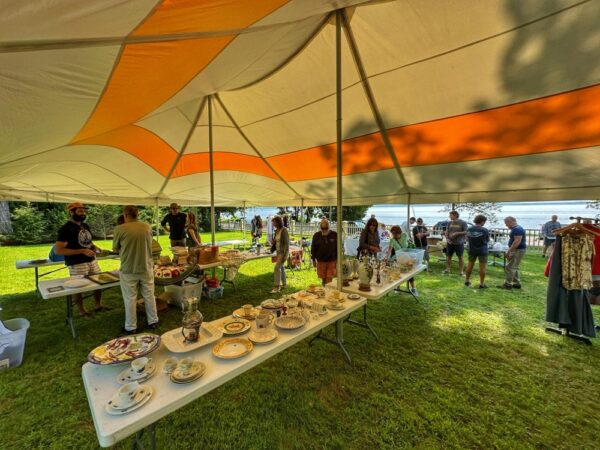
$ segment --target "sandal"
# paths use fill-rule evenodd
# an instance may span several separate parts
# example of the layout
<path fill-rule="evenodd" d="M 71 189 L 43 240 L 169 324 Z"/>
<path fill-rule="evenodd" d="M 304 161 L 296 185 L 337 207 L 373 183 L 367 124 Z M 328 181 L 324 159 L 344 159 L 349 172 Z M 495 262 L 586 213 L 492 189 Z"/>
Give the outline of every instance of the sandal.
<path fill-rule="evenodd" d="M 102 305 L 97 307 L 93 310 L 96 312 L 98 312 L 111 311 L 113 308 L 106 306 Z"/>

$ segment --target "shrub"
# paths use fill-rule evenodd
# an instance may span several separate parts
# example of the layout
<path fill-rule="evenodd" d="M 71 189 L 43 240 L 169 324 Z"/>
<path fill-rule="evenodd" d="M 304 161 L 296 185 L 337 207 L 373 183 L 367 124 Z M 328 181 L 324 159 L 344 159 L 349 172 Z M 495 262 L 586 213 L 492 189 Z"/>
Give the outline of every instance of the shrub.
<path fill-rule="evenodd" d="M 43 242 L 46 236 L 44 215 L 40 211 L 28 204 L 17 207 L 12 214 L 12 219 L 13 233 L 9 236 L 20 244 L 30 244 Z"/>

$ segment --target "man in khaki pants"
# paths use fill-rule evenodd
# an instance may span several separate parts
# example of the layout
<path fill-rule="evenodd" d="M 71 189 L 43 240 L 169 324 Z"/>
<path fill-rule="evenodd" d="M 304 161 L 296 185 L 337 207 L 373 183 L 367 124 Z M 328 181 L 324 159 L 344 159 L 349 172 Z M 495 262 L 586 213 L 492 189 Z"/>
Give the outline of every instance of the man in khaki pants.
<path fill-rule="evenodd" d="M 122 331 L 129 335 L 137 332 L 136 302 L 139 288 L 144 300 L 148 326 L 149 329 L 156 329 L 158 325 L 158 320 L 156 304 L 154 293 L 154 280 L 152 250 L 152 234 L 150 225 L 143 223 L 138 220 L 139 211 L 137 207 L 130 205 L 124 208 L 125 223 L 114 228 L 113 249 L 120 254 L 121 266 L 120 274 L 121 288 L 125 309 L 125 325 Z"/>
<path fill-rule="evenodd" d="M 504 284 L 497 286 L 498 288 L 508 290 L 517 289 L 521 289 L 521 283 L 519 273 L 519 266 L 526 252 L 526 245 L 525 232 L 523 228 L 517 224 L 517 220 L 511 216 L 507 216 L 504 220 L 506 226 L 510 229 L 509 238 L 509 248 L 506 253 L 505 280 Z"/>

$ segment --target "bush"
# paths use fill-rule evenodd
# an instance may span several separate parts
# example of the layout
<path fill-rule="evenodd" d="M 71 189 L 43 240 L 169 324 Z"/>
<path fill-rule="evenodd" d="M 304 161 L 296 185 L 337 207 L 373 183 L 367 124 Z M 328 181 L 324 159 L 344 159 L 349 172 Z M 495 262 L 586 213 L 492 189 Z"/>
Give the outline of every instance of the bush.
<path fill-rule="evenodd" d="M 27 205 L 17 207 L 12 214 L 12 219 L 13 233 L 9 236 L 20 244 L 29 244 L 40 243 L 44 241 L 46 236 L 44 215 L 37 209 L 27 204 Z"/>
<path fill-rule="evenodd" d="M 46 211 L 44 215 L 45 226 L 45 230 L 46 242 L 55 242 L 57 237 L 58 231 L 69 219 L 69 216 L 65 208 L 61 208 L 59 209 L 55 208 Z"/>

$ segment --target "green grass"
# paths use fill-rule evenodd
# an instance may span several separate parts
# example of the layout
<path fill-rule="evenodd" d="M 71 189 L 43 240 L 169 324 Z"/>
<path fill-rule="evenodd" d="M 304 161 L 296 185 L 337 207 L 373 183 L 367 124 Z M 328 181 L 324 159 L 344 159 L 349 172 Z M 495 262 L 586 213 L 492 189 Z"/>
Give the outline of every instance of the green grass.
<path fill-rule="evenodd" d="M 157 423 L 158 448 L 181 449 L 272 449 L 519 448 L 598 448 L 600 444 L 600 351 L 597 344 L 589 347 L 544 331 L 545 293 L 544 262 L 538 253 L 524 259 L 522 292 L 507 292 L 492 288 L 484 292 L 464 287 L 458 275 L 443 276 L 441 263 L 434 264 L 432 274 L 418 276 L 421 305 L 404 294 L 394 294 L 369 304 L 369 320 L 381 336 L 377 343 L 366 330 L 346 325 L 344 334 L 355 365 L 347 365 L 338 349 L 322 341 L 309 348 L 306 341 L 296 345 Z M 33 293 L 33 271 L 15 271 L 14 260 L 38 258 L 47 254 L 48 246 L 0 247 L 2 318 L 25 317 L 31 321 L 23 366 L 0 373 L 0 449 L 49 448 L 97 448 L 97 440 L 79 372 L 89 350 L 119 333 L 123 319 L 121 294 L 115 289 L 105 292 L 105 301 L 116 310 L 76 321 L 77 341 L 73 341 L 64 322 L 64 301 L 42 301 Z M 238 275 L 236 292 L 226 287 L 225 297 L 214 304 L 204 304 L 202 310 L 208 320 L 230 313 L 236 306 L 265 299 L 272 283 L 272 264 L 266 259 L 245 264 Z M 289 277 L 290 292 L 317 281 L 313 271 L 304 270 Z M 163 331 L 178 326 L 182 314 L 171 308 L 161 319 Z M 502 282 L 502 268 L 489 268 L 488 285 Z M 217 239 L 235 238 L 239 235 L 223 233 Z M 130 438 L 115 447 L 126 448 L 132 443 Z M 107 269 L 116 262 L 103 262 Z M 600 323 L 600 311 L 594 311 Z"/>

